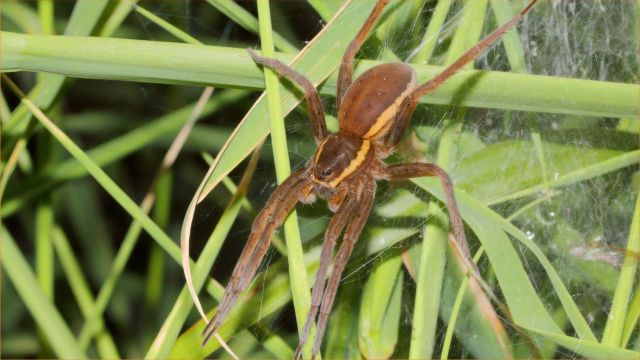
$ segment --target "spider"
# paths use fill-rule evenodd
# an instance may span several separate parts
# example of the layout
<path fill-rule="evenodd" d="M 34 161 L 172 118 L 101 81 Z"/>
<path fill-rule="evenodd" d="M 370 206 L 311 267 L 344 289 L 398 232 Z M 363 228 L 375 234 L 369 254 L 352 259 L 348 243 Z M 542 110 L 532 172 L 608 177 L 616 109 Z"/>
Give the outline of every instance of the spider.
<path fill-rule="evenodd" d="M 420 97 L 432 91 L 493 44 L 508 30 L 520 21 L 538 0 L 533 0 L 511 20 L 478 43 L 437 76 L 422 84 L 417 84 L 415 69 L 404 63 L 386 63 L 372 67 L 352 82 L 354 58 L 389 0 L 378 0 L 364 24 L 347 48 L 340 63 L 336 98 L 340 132 L 329 134 L 319 93 L 308 79 L 278 60 L 258 56 L 252 49 L 247 50 L 255 62 L 272 69 L 281 76 L 291 80 L 303 89 L 317 150 L 305 166 L 291 174 L 274 192 L 254 221 L 249 238 L 234 269 L 216 313 L 203 332 L 205 345 L 219 328 L 240 294 L 249 285 L 268 249 L 272 235 L 299 201 L 306 204 L 312 203 L 319 197 L 326 200 L 329 208 L 335 214 L 328 224 L 320 257 L 320 263 L 312 290 L 311 304 L 294 358 L 299 359 L 313 324 L 317 321 L 317 330 L 311 353 L 313 359 L 318 353 L 343 270 L 372 209 L 377 180 L 392 180 L 435 175 L 441 181 L 457 247 L 466 265 L 490 297 L 494 298 L 490 289 L 481 279 L 477 268 L 471 260 L 460 214 L 455 200 L 452 182 L 447 173 L 436 164 L 418 162 L 388 165 L 383 160 L 392 153 L 406 129 Z M 343 239 L 335 257 L 333 271 L 327 280 L 327 275 L 337 241 L 344 229 Z"/>

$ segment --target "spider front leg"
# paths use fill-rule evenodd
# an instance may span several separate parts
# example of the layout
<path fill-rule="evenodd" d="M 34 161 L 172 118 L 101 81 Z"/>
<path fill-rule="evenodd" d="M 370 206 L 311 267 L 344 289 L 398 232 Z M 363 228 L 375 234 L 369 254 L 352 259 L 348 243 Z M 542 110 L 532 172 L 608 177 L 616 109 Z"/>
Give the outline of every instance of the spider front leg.
<path fill-rule="evenodd" d="M 361 47 L 363 43 L 387 4 L 390 0 L 378 0 L 374 8 L 354 39 L 350 43 L 345 51 L 340 65 L 338 77 L 336 103 L 337 101 L 337 107 L 340 108 L 342 100 L 352 81 L 353 71 L 353 61 L 355 56 Z"/>
<path fill-rule="evenodd" d="M 429 93 L 437 88 L 450 77 L 462 69 L 466 64 L 475 59 L 502 37 L 502 35 L 522 20 L 525 14 L 532 9 L 537 0 L 531 0 L 529 4 L 517 14 L 508 22 L 487 36 L 466 52 L 447 68 L 430 80 L 415 88 L 410 97 L 410 101 L 413 102 L 413 107 L 419 100 L 419 98 Z"/>
<path fill-rule="evenodd" d="M 247 51 L 255 62 L 271 69 L 280 75 L 298 84 L 303 90 L 309 113 L 313 136 L 318 145 L 329 133 L 326 126 L 324 110 L 320 96 L 313 84 L 303 75 L 299 73 L 280 61 L 276 59 L 262 57 L 256 54 L 252 49 L 248 48 Z"/>
<path fill-rule="evenodd" d="M 317 331 L 316 336 L 312 350 L 311 358 L 314 359 L 319 352 L 321 346 L 329 316 L 343 271 L 348 261 L 354 246 L 360 235 L 369 216 L 373 205 L 376 185 L 374 179 L 364 179 L 360 185 L 362 190 L 355 215 L 351 220 L 347 228 L 341 245 L 334 262 L 334 268 L 330 278 L 327 283 L 323 300 L 317 322 Z"/>
<path fill-rule="evenodd" d="M 333 256 L 333 252 L 337 240 L 347 223 L 352 217 L 356 209 L 357 204 L 354 198 L 347 195 L 347 198 L 340 197 L 342 200 L 341 204 L 330 221 L 327 228 L 320 257 L 320 263 L 316 274 L 312 292 L 311 306 L 306 318 L 302 333 L 299 338 L 299 345 L 293 358 L 298 358 L 301 354 L 302 349 L 308 338 L 311 328 L 314 323 L 321 304 L 326 282 L 326 275 Z"/>
<path fill-rule="evenodd" d="M 486 283 L 482 278 L 476 265 L 472 260 L 464 231 L 463 223 L 454 194 L 453 185 L 451 180 L 446 171 L 437 165 L 428 163 L 406 163 L 387 166 L 383 171 L 383 177 L 389 180 L 404 179 L 419 177 L 438 177 L 442 185 L 444 191 L 446 203 L 454 234 L 456 246 L 466 267 L 471 270 L 471 273 L 488 296 L 493 300 L 499 303 L 491 288 Z"/>
<path fill-rule="evenodd" d="M 335 258 L 333 271 L 326 285 L 323 298 L 321 302 L 321 307 L 318 315 L 316 337 L 312 349 L 312 360 L 319 353 L 328 319 L 335 297 L 342 274 L 355 244 L 361 233 L 372 209 L 376 186 L 374 180 L 369 178 L 363 178 L 360 182 L 359 186 L 361 190 L 359 194 L 352 217 L 349 220 L 342 243 Z M 298 359 L 305 344 L 301 340 L 294 358 Z"/>
<path fill-rule="evenodd" d="M 205 345 L 222 324 L 225 318 L 235 303 L 239 294 L 244 291 L 254 276 L 269 247 L 270 241 L 274 231 L 281 225 L 286 217 L 292 210 L 298 201 L 299 197 L 303 194 L 312 186 L 308 168 L 305 167 L 294 172 L 276 189 L 264 207 L 254 221 L 250 236 L 234 269 L 222 299 L 219 304 L 215 315 L 205 328 L 203 332 L 203 345 Z"/>

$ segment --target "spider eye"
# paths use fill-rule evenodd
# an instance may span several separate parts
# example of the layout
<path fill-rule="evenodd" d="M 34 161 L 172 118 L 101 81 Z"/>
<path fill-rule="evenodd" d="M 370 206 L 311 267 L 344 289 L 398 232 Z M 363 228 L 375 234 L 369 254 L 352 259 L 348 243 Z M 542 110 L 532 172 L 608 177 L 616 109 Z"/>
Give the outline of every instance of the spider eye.
<path fill-rule="evenodd" d="M 330 177 L 332 174 L 334 170 L 334 169 L 330 167 L 325 169 L 324 169 L 317 173 L 317 178 L 324 180 Z"/>

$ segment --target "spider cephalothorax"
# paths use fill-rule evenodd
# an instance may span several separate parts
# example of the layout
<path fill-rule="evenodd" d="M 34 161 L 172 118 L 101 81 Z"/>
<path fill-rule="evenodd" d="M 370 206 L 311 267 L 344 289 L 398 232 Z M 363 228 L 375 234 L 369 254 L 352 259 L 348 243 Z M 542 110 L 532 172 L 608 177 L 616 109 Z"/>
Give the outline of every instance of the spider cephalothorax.
<path fill-rule="evenodd" d="M 239 295 L 250 283 L 269 247 L 271 236 L 298 202 L 311 203 L 318 197 L 326 199 L 329 207 L 335 214 L 328 224 L 320 257 L 320 264 L 312 291 L 312 302 L 295 356 L 299 358 L 312 326 L 317 321 L 317 333 L 312 350 L 312 358 L 318 353 L 342 272 L 372 208 L 377 179 L 390 180 L 424 176 L 437 176 L 442 184 L 457 246 L 466 265 L 488 294 L 493 297 L 491 290 L 482 280 L 477 269 L 470 258 L 461 218 L 455 201 L 452 182 L 444 170 L 434 164 L 416 162 L 390 165 L 384 164 L 383 159 L 391 153 L 406 129 L 420 97 L 432 91 L 489 47 L 528 12 L 537 0 L 532 0 L 526 8 L 510 21 L 481 41 L 433 79 L 422 84 L 417 83 L 415 70 L 405 63 L 389 63 L 376 66 L 366 71 L 352 83 L 353 59 L 389 0 L 378 0 L 371 14 L 345 52 L 339 70 L 337 96 L 339 132 L 330 135 L 327 130 L 320 96 L 309 80 L 278 60 L 261 57 L 249 50 L 250 55 L 258 63 L 271 68 L 280 75 L 288 78 L 302 87 L 309 112 L 314 138 L 318 146 L 314 157 L 302 168 L 296 171 L 277 188 L 255 220 L 248 241 L 237 263 L 216 313 L 205 329 L 205 344 L 221 325 Z M 343 240 L 335 256 L 333 271 L 327 280 L 327 275 L 337 241 L 344 229 Z"/>

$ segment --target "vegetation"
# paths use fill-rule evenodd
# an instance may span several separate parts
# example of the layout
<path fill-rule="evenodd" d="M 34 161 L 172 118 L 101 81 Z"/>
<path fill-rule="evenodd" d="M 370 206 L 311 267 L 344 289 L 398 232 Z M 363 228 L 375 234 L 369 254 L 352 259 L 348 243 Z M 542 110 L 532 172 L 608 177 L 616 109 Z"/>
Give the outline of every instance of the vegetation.
<path fill-rule="evenodd" d="M 201 349 L 200 333 L 205 325 L 194 309 L 180 266 L 180 235 L 183 225 L 191 231 L 191 270 L 205 310 L 213 309 L 248 235 L 253 218 L 276 185 L 286 171 L 304 164 L 315 149 L 298 88 L 285 81 L 266 89 L 281 107 L 281 116 L 268 107 L 263 72 L 243 50 L 273 40 L 277 58 L 291 62 L 321 89 L 330 128 L 335 130 L 335 71 L 345 48 L 372 7 L 374 0 L 269 1 L 272 30 L 263 11 L 258 18 L 255 2 L 223 0 L 189 1 L 79 0 L 75 2 L 4 0 L 0 5 L 2 156 L 0 186 L 2 225 L 2 357 L 129 358 L 176 358 L 229 357 L 216 341 Z M 388 160 L 417 159 L 436 162 L 449 170 L 480 270 L 505 304 L 492 304 L 461 270 L 455 254 L 447 245 L 447 216 L 437 179 L 379 184 L 375 208 L 346 270 L 331 317 L 322 354 L 326 358 L 539 357 L 639 358 L 640 298 L 636 265 L 640 257 L 640 89 L 638 82 L 639 3 L 631 0 L 614 1 L 541 1 L 525 20 L 496 47 L 422 101 L 400 150 Z M 219 332 L 241 358 L 291 358 L 306 311 L 324 229 L 331 215 L 323 202 L 313 206 L 299 206 L 296 218 L 275 238 L 263 270 Z M 429 78 L 525 5 L 525 0 L 405 0 L 391 5 L 360 55 L 356 73 L 384 61 L 411 61 L 422 80 Z M 184 216 L 202 180 L 203 195 L 191 221 Z M 287 141 L 271 141 L 268 130 L 277 125 Z M 245 161 L 253 153 L 258 165 Z"/>

